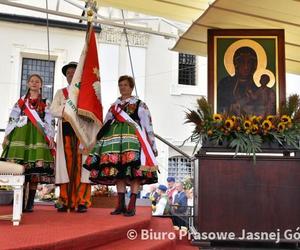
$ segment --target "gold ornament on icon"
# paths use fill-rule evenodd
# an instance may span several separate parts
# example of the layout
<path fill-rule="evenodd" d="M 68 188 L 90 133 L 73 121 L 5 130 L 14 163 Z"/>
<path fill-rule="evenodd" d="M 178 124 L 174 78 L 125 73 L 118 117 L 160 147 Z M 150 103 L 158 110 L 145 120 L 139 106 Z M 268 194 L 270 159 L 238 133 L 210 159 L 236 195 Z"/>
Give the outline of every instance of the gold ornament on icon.
<path fill-rule="evenodd" d="M 274 74 L 270 70 L 266 69 L 267 65 L 267 58 L 266 53 L 263 47 L 257 42 L 253 40 L 249 39 L 240 39 L 231 44 L 227 49 L 224 55 L 224 65 L 227 71 L 230 76 L 234 76 L 235 74 L 235 68 L 233 62 L 234 55 L 236 50 L 242 47 L 249 47 L 254 50 L 257 56 L 257 67 L 255 73 L 254 71 L 253 79 L 257 87 L 261 87 L 260 80 L 261 76 L 264 74 L 268 75 L 270 79 L 268 85 L 267 83 L 267 87 L 271 88 L 274 86 L 275 82 L 275 78 Z"/>

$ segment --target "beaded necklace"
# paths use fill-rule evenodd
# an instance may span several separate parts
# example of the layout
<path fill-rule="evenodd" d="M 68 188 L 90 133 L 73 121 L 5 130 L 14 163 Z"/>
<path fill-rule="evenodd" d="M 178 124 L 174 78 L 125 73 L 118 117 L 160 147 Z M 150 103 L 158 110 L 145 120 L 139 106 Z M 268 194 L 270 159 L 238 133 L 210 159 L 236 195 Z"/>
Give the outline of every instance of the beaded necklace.
<path fill-rule="evenodd" d="M 41 95 L 39 95 L 38 98 L 27 98 L 28 102 L 28 105 L 30 109 L 34 109 L 40 114 L 38 115 L 42 115 L 44 113 L 46 105 L 42 100 L 41 97 Z"/>
<path fill-rule="evenodd" d="M 37 109 L 37 107 L 39 106 L 39 102 L 38 99 L 40 98 L 34 98 L 36 99 L 29 98 L 28 100 L 28 104 L 31 109 Z"/>

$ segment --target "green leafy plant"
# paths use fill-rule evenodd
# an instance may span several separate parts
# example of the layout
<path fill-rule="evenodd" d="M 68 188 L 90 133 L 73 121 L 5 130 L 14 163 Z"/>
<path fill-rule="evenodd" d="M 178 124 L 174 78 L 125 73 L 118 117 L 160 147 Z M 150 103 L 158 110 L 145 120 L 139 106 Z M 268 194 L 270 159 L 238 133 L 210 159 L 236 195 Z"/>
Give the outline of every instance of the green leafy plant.
<path fill-rule="evenodd" d="M 194 128 L 191 135 L 187 140 L 190 140 L 196 143 L 194 151 L 204 142 L 209 141 L 215 145 L 227 144 L 231 148 L 235 149 L 235 156 L 239 153 L 243 153 L 253 156 L 254 162 L 256 159 L 256 153 L 261 152 L 263 143 L 277 143 L 284 148 L 292 147 L 295 148 L 300 149 L 299 140 L 300 142 L 300 96 L 295 94 L 290 96 L 285 102 L 281 103 L 279 113 L 278 115 L 271 115 L 259 116 L 248 114 L 244 114 L 240 116 L 236 116 L 228 113 L 216 114 L 213 113 L 212 108 L 205 98 L 197 99 L 197 106 L 195 110 L 187 110 L 185 118 L 186 118 L 185 123 L 190 123 L 194 125 Z"/>
<path fill-rule="evenodd" d="M 185 176 L 185 177 L 183 181 L 183 186 L 184 190 L 190 190 L 193 186 L 193 179 L 189 176 Z"/>

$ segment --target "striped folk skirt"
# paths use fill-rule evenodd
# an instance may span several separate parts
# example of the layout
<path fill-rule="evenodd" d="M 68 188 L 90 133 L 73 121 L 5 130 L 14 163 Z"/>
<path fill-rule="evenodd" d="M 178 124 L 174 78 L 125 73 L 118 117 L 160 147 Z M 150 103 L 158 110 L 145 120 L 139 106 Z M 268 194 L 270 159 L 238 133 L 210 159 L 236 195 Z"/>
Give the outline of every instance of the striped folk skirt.
<path fill-rule="evenodd" d="M 34 182 L 39 183 L 54 183 L 54 160 L 47 143 L 44 137 L 35 127 L 29 120 L 28 123 L 21 127 L 17 127 L 9 134 L 8 138 L 9 142 L 5 147 L 2 153 L 1 158 L 7 161 L 9 161 L 24 165 L 25 171 L 26 181 Z"/>
<path fill-rule="evenodd" d="M 141 169 L 140 153 L 141 149 L 140 143 L 135 133 L 135 130 L 130 124 L 114 121 L 104 133 L 101 139 L 97 141 L 96 145 L 89 155 L 84 165 L 84 167 L 90 171 L 90 179 L 93 183 L 97 183 L 107 185 L 114 185 L 118 179 L 124 179 L 129 181 L 135 179 L 140 179 L 142 184 L 149 184 L 157 182 L 157 168 L 155 167 L 147 169 Z"/>

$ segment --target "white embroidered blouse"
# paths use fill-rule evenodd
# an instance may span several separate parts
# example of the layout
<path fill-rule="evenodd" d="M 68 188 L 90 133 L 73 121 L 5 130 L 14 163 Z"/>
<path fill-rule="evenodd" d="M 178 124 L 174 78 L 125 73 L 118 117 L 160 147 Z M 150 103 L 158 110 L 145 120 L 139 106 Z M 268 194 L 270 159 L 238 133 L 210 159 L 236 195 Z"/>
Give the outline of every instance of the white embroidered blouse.
<path fill-rule="evenodd" d="M 17 102 L 12 109 L 11 113 L 10 114 L 8 124 L 5 131 L 5 136 L 7 136 L 18 126 L 22 126 L 22 124 L 20 124 L 21 112 L 21 110 Z M 44 122 L 42 125 L 43 125 L 45 132 L 49 137 L 54 138 L 55 133 L 54 126 L 54 120 L 49 110 L 50 104 L 50 103 L 47 99 L 46 101 L 45 113 Z M 24 98 L 24 97 L 25 96 L 21 97 Z M 27 123 L 23 124 L 24 125 Z"/>

